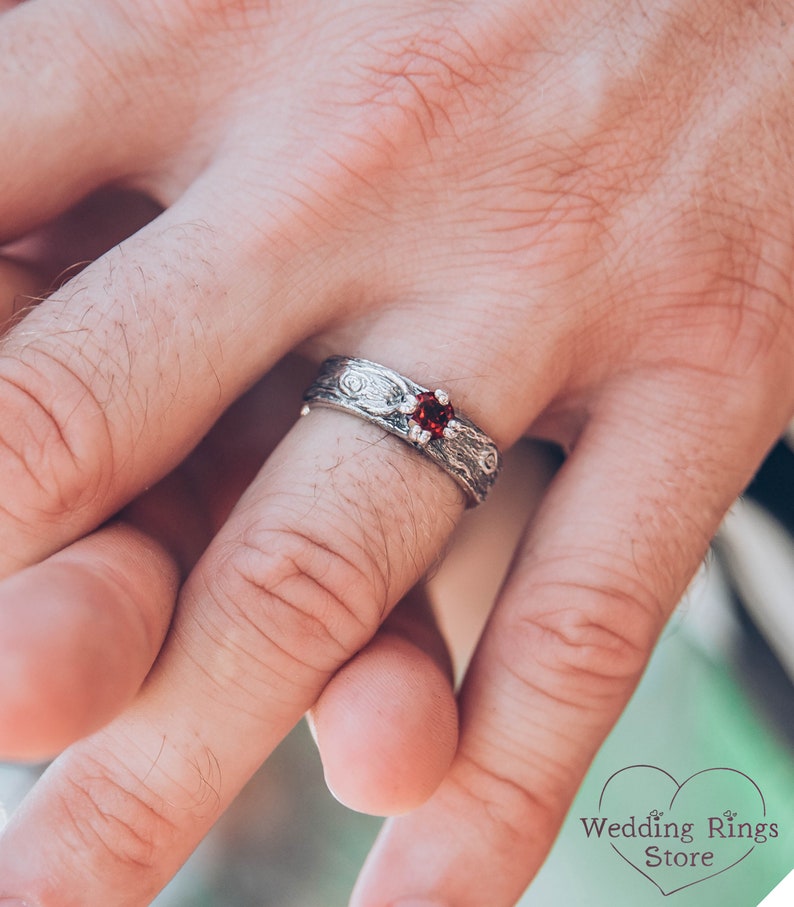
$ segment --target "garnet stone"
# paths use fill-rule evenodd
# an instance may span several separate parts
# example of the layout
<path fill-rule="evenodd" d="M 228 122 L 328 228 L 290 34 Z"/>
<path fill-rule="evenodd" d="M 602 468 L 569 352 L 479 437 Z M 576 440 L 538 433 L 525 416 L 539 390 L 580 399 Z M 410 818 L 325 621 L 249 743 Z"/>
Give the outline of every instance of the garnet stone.
<path fill-rule="evenodd" d="M 410 419 L 417 424 L 423 431 L 429 432 L 430 436 L 435 439 L 443 437 L 444 430 L 455 417 L 454 408 L 448 403 L 441 403 L 433 392 L 424 392 L 417 395 L 417 406 Z"/>

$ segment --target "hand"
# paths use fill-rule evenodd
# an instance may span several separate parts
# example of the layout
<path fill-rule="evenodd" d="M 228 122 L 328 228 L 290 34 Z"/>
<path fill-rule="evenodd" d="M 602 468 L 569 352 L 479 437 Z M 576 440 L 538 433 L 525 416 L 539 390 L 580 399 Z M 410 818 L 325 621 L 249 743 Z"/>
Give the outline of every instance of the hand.
<path fill-rule="evenodd" d="M 554 13 L 537 0 L 507 3 L 291 4 L 190 0 L 20 5 L 0 19 L 0 97 L 4 115 L 1 229 L 12 239 L 46 222 L 88 191 L 112 180 L 147 191 L 166 208 L 158 218 L 89 267 L 7 332 L 1 358 L 3 508 L 0 517 L 4 609 L 43 596 L 64 557 L 108 565 L 108 576 L 138 576 L 105 594 L 130 614 L 153 614 L 164 643 L 139 695 L 104 730 L 67 750 L 5 832 L 0 859 L 3 889 L 34 904 L 144 904 L 167 879 L 274 744 L 322 692 L 314 719 L 332 787 L 338 787 L 337 716 L 359 666 L 376 672 L 388 656 L 401 672 L 394 696 L 438 668 L 368 646 L 382 619 L 435 560 L 465 504 L 451 480 L 398 441 L 344 414 L 318 411 L 288 431 L 182 585 L 172 622 L 166 627 L 178 575 L 170 548 L 141 536 L 132 556 L 123 540 L 89 532 L 181 463 L 229 405 L 296 346 L 315 359 L 341 352 L 384 362 L 425 385 L 449 387 L 455 402 L 506 448 L 527 431 L 560 441 L 571 454 L 523 541 L 460 695 L 460 742 L 454 760 L 429 803 L 387 829 L 353 897 L 357 907 L 378 907 L 412 895 L 457 905 L 511 904 L 542 860 L 587 764 L 633 689 L 659 630 L 700 559 L 718 522 L 794 409 L 792 334 L 791 30 L 780 11 L 718 0 L 655 7 L 580 1 Z M 143 654 L 118 672 L 129 681 L 110 709 L 122 708 L 147 665 Z M 4 748 L 25 747 L 28 730 L 14 727 Z M 160 637 L 143 633 L 151 660 Z"/>

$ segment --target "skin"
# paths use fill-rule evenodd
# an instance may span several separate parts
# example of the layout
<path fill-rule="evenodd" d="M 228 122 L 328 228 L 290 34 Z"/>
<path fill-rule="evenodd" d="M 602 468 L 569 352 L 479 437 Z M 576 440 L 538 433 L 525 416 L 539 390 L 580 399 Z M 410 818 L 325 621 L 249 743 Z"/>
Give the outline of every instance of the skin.
<path fill-rule="evenodd" d="M 40 757 L 68 746 L 5 830 L 0 845 L 0 891 L 35 907 L 149 903 L 284 734 L 310 707 L 330 786 L 358 808 L 410 813 L 387 824 L 352 897 L 354 907 L 388 907 L 407 897 L 458 907 L 512 904 L 540 865 L 593 754 L 632 693 L 659 631 L 696 568 L 722 516 L 793 413 L 794 4 L 724 0 L 613 3 L 603 0 L 333 4 L 189 0 L 31 1 L 4 11 L 0 24 L 0 235 L 31 263 L 50 273 L 68 231 L 57 217 L 107 183 L 145 192 L 163 209 L 149 224 L 119 222 L 108 251 L 7 328 L 0 347 L 0 567 L 1 663 L 0 748 L 7 757 Z M 526 433 L 555 439 L 570 454 L 525 533 L 455 705 L 440 643 L 420 596 L 405 597 L 436 560 L 465 507 L 461 492 L 437 467 L 363 421 L 327 410 L 290 424 L 312 363 L 337 352 L 378 360 L 430 387 L 440 386 L 505 449 Z M 371 756 L 358 784 L 344 769 L 363 746 Z M 417 765 L 390 789 L 387 783 L 400 759 Z M 360 692 L 389 690 L 384 709 Z"/>

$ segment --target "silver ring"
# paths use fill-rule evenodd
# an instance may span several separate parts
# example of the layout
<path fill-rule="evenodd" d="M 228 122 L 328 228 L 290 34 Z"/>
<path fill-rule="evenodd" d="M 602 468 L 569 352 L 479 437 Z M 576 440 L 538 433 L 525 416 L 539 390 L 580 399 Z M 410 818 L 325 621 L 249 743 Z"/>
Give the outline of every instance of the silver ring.
<path fill-rule="evenodd" d="M 454 410 L 448 393 L 441 389 L 432 391 L 382 365 L 360 358 L 333 356 L 323 363 L 314 382 L 305 394 L 301 415 L 307 415 L 314 406 L 329 407 L 346 411 L 375 424 L 406 441 L 438 463 L 466 492 L 472 506 L 484 501 L 495 482 L 502 466 L 502 458 L 494 441 L 466 416 Z"/>

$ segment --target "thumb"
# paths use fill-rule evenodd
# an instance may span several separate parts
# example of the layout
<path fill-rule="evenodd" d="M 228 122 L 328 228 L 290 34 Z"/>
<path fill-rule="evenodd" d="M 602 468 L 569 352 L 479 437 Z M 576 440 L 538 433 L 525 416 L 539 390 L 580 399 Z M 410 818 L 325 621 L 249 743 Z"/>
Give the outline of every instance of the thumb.
<path fill-rule="evenodd" d="M 415 587 L 389 616 L 372 641 L 334 675 L 310 713 L 310 723 L 321 754 L 327 785 L 336 798 L 352 809 L 379 815 L 404 813 L 423 803 L 441 782 L 454 756 L 458 737 L 457 710 L 453 693 L 451 662 L 423 588 Z"/>

